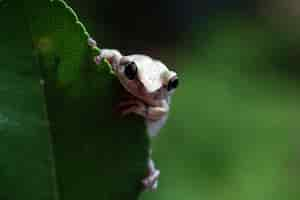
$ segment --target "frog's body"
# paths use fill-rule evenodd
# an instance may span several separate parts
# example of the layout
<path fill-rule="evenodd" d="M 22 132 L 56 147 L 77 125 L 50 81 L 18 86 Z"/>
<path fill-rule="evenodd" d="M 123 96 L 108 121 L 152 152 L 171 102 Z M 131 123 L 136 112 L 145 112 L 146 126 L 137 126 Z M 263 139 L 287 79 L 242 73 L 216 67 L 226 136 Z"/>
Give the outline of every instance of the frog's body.
<path fill-rule="evenodd" d="M 155 136 L 165 123 L 167 119 L 168 115 L 171 96 L 178 84 L 178 79 L 176 73 L 170 70 L 161 62 L 144 55 L 137 55 L 123 56 L 118 50 L 102 49 L 100 54 L 95 58 L 95 62 L 98 63 L 104 58 L 108 60 L 112 66 L 114 72 L 122 85 L 129 94 L 118 106 L 118 109 L 122 115 L 126 115 L 133 113 L 144 117 L 147 127 L 149 136 Z M 157 188 L 158 178 L 160 173 L 159 170 L 155 169 L 153 161 L 149 157 L 148 169 L 149 167 L 149 176 L 143 179 L 142 181 L 145 187 L 153 190 Z M 89 41 L 90 46 L 95 46 L 96 42 Z"/>

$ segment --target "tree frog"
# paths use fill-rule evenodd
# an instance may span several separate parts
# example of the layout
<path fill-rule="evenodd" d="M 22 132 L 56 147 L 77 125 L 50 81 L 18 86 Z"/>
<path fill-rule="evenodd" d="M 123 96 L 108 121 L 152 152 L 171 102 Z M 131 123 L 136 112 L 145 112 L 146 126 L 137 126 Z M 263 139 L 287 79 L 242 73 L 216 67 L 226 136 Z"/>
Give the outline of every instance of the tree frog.
<path fill-rule="evenodd" d="M 133 113 L 142 116 L 145 120 L 148 134 L 151 137 L 155 136 L 165 123 L 167 119 L 170 107 L 170 99 L 178 85 L 179 81 L 176 73 L 168 69 L 165 64 L 146 55 L 135 55 L 123 56 L 118 50 L 102 49 L 100 55 L 95 57 L 95 61 L 98 65 L 102 59 L 107 59 L 112 67 L 113 71 L 128 94 L 125 100 L 119 103 L 117 110 L 124 116 Z M 156 169 L 153 161 L 151 158 L 151 149 L 148 163 L 148 176 L 141 181 L 146 189 L 154 190 L 157 188 L 160 171 Z M 95 47 L 97 43 L 93 40 L 89 39 L 90 46 Z"/>

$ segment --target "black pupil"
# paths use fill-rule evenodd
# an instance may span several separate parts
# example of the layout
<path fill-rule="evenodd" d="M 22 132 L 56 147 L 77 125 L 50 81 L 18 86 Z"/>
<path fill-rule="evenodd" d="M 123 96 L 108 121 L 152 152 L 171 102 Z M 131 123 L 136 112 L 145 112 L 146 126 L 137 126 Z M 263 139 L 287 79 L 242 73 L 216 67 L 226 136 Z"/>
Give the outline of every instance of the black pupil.
<path fill-rule="evenodd" d="M 168 89 L 167 87 L 168 91 L 169 91 L 178 87 L 179 81 L 177 77 L 176 79 L 170 80 L 168 84 Z"/>
<path fill-rule="evenodd" d="M 132 80 L 136 77 L 137 73 L 137 67 L 135 63 L 134 62 L 130 62 L 132 63 L 128 63 L 125 67 L 125 71 L 124 72 L 126 76 L 129 80 Z"/>

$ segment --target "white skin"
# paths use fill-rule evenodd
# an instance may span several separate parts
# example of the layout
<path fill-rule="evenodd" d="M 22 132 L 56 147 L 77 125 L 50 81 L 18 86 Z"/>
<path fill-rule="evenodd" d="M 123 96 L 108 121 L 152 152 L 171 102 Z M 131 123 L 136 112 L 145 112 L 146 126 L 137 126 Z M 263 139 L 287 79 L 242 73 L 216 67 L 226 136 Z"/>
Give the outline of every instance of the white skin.
<path fill-rule="evenodd" d="M 155 136 L 166 121 L 169 110 L 170 98 L 178 83 L 176 72 L 171 71 L 161 62 L 144 55 L 137 55 L 123 56 L 118 50 L 102 49 L 100 55 L 95 58 L 95 62 L 99 64 L 102 59 L 107 59 L 112 66 L 114 72 L 122 85 L 129 94 L 126 99 L 120 102 L 118 106 L 118 109 L 123 116 L 133 113 L 142 116 L 145 120 L 149 136 Z M 148 164 L 149 175 L 142 180 L 145 189 L 156 190 L 158 185 L 158 180 L 160 173 L 160 171 L 156 169 L 150 154 Z M 131 68 L 135 69 L 135 73 L 128 73 L 134 76 L 130 78 L 126 72 L 125 68 Z M 97 45 L 92 39 L 88 43 L 93 47 Z"/>

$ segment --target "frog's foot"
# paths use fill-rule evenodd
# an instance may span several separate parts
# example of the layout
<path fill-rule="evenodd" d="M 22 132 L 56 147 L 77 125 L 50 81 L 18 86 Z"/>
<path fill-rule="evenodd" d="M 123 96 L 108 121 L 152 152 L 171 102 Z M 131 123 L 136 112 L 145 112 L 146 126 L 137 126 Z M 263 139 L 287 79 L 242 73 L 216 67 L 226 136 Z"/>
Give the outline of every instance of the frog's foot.
<path fill-rule="evenodd" d="M 147 116 L 146 118 L 151 121 L 158 121 L 162 119 L 166 116 L 169 111 L 169 107 L 168 103 L 162 103 L 162 105 L 160 106 L 149 106 L 147 110 Z"/>
<path fill-rule="evenodd" d="M 142 102 L 142 101 L 132 98 L 134 99 L 129 99 L 121 102 L 118 106 L 118 109 L 116 110 L 119 110 L 122 116 L 125 116 L 131 113 L 134 113 L 139 115 L 143 117 L 148 120 L 153 121 L 157 121 L 161 119 L 168 113 L 169 109 L 169 108 L 168 104 L 164 104 L 163 106 L 149 106 Z"/>
<path fill-rule="evenodd" d="M 153 160 L 150 159 L 148 163 L 148 176 L 143 179 L 142 182 L 145 190 L 149 190 L 153 191 L 157 189 L 158 185 L 158 180 L 160 173 L 160 171 L 155 168 Z"/>
<path fill-rule="evenodd" d="M 145 104 L 137 99 L 135 99 L 131 98 L 133 99 L 128 99 L 123 101 L 118 105 L 116 110 L 121 113 L 121 116 L 125 116 L 130 114 L 133 113 L 137 114 L 145 118 L 146 118 L 147 114 L 147 108 Z"/>

